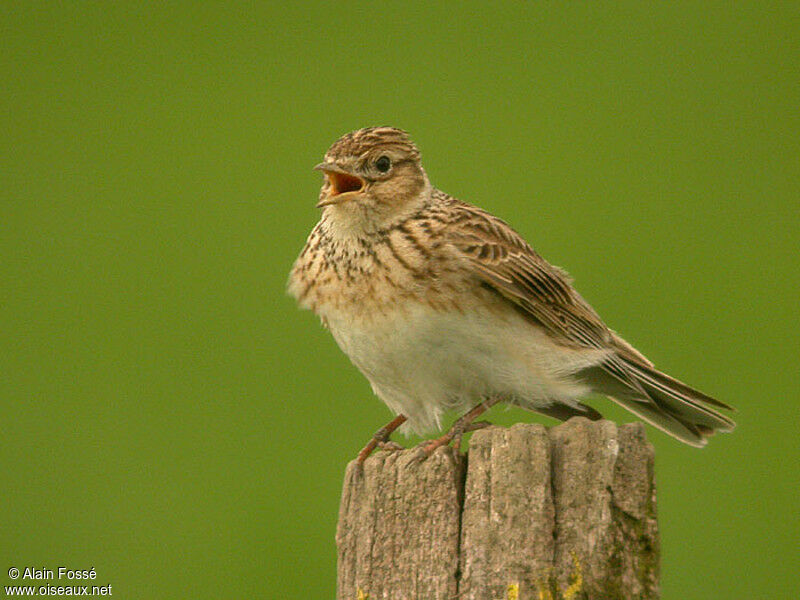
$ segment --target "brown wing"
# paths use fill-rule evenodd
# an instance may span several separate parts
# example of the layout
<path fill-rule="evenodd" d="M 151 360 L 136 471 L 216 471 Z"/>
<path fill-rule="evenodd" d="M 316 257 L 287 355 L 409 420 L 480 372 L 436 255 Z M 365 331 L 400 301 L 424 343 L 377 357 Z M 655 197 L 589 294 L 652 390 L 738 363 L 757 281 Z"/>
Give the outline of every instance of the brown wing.
<path fill-rule="evenodd" d="M 686 385 L 655 369 L 651 362 L 606 326 L 592 308 L 574 289 L 566 273 L 544 260 L 515 232 L 504 222 L 477 208 L 459 203 L 454 206 L 456 215 L 449 229 L 449 241 L 468 261 L 479 279 L 514 304 L 532 320 L 544 328 L 555 339 L 568 346 L 612 350 L 601 364 L 581 372 L 583 378 L 596 391 L 603 393 L 652 424 L 680 440 L 695 446 L 702 446 L 714 431 L 731 431 L 735 426 L 733 421 L 707 406 L 731 407 Z"/>
<path fill-rule="evenodd" d="M 450 243 L 466 257 L 478 276 L 521 309 L 565 345 L 592 348 L 607 348 L 612 334 L 595 312 L 573 288 L 567 274 L 560 269 L 551 265 L 536 253 L 522 237 L 501 220 L 473 206 L 460 205 L 456 221 L 448 230 Z"/>
<path fill-rule="evenodd" d="M 567 346 L 578 348 L 613 349 L 624 354 L 628 352 L 645 361 L 647 360 L 628 345 L 618 347 L 616 334 L 610 331 L 593 309 L 573 288 L 569 276 L 562 270 L 550 264 L 535 252 L 525 240 L 503 221 L 475 207 L 458 202 L 455 211 L 457 215 L 448 230 L 449 241 L 469 262 L 475 273 L 481 280 L 519 308 L 529 318 L 541 326 L 555 339 Z M 606 372 L 637 391 L 644 392 L 615 352 L 610 354 L 602 366 Z"/>

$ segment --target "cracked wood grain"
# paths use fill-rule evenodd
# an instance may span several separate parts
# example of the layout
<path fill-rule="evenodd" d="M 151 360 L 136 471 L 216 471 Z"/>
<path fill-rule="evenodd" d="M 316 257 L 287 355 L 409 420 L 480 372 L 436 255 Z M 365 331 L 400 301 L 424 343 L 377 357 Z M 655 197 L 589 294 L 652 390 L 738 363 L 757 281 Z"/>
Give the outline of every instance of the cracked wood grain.
<path fill-rule="evenodd" d="M 433 600 L 446 600 L 456 597 L 457 591 L 458 547 L 463 471 L 463 459 L 451 448 L 441 448 L 421 464 L 414 460 L 414 451 L 379 453 L 367 460 L 362 475 L 353 461 L 347 469 L 336 538 L 339 558 L 338 577 L 338 598 L 375 600 L 384 599 L 400 600 L 422 598 Z"/>
<path fill-rule="evenodd" d="M 642 424 L 621 425 L 577 418 L 549 430 L 540 425 L 517 424 L 508 429 L 493 427 L 474 433 L 467 456 L 458 455 L 451 449 L 441 449 L 420 465 L 413 462 L 413 450 L 378 454 L 366 461 L 362 475 L 352 462 L 346 472 L 337 532 L 338 560 L 338 600 L 482 599 L 658 599 L 659 552 L 652 447 L 646 440 Z"/>

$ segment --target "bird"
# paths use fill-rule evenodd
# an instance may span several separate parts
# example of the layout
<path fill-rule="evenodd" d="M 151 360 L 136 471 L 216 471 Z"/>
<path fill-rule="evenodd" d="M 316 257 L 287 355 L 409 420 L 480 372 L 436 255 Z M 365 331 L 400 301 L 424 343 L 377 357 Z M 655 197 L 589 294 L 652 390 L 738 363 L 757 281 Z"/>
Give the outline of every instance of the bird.
<path fill-rule="evenodd" d="M 717 409 L 735 409 L 656 369 L 652 362 L 608 326 L 574 287 L 569 274 L 546 261 L 504 220 L 433 187 L 422 164 L 420 151 L 405 130 L 384 126 L 355 130 L 335 141 L 315 168 L 324 175 L 317 205 L 322 213 L 291 270 L 287 288 L 301 308 L 312 310 L 396 418 L 377 431 L 357 456 L 360 464 L 377 448 L 400 448 L 390 437 L 395 430 L 424 436 L 441 430 L 443 416 L 454 412 L 461 415 L 446 433 L 419 446 L 423 458 L 445 444 L 460 443 L 462 434 L 488 425 L 475 419 L 497 403 L 513 405 L 563 421 L 576 416 L 598 421 L 603 415 L 582 401 L 589 396 L 603 395 L 649 424 L 690 446 L 703 447 L 714 432 L 731 432 L 736 423 Z"/>

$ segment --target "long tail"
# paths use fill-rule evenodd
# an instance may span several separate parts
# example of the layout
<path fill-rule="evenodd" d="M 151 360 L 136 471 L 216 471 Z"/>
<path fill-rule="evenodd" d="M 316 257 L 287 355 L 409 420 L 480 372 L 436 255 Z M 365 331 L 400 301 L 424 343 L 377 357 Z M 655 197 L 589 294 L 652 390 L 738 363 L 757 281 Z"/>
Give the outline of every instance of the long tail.
<path fill-rule="evenodd" d="M 716 432 L 731 432 L 736 423 L 710 406 L 733 410 L 729 406 L 657 370 L 638 353 L 629 354 L 627 344 L 617 356 L 612 369 L 607 366 L 590 368 L 581 373 L 581 377 L 597 392 L 607 396 L 645 421 L 681 441 L 695 447 L 705 446 L 708 438 Z"/>

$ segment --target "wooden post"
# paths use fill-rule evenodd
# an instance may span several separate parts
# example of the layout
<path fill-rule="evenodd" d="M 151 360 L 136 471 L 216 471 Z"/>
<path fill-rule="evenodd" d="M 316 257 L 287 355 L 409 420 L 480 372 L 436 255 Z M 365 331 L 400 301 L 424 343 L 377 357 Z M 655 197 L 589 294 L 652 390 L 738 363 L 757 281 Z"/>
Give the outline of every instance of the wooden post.
<path fill-rule="evenodd" d="M 569 600 L 658 599 L 659 548 L 656 515 L 652 446 L 646 441 L 643 424 L 616 425 L 608 421 L 592 422 L 581 417 L 548 430 L 540 425 L 517 424 L 509 429 L 493 427 L 473 433 L 467 457 L 449 448 L 438 449 L 426 462 L 415 463 L 413 450 L 377 454 L 366 461 L 361 474 L 352 462 L 347 468 L 337 531 L 339 600 Z"/>

